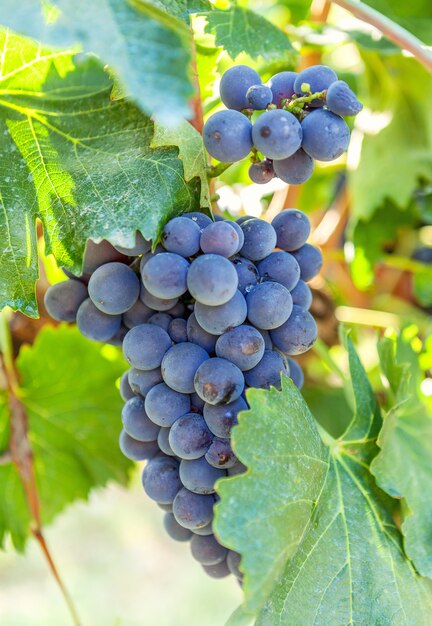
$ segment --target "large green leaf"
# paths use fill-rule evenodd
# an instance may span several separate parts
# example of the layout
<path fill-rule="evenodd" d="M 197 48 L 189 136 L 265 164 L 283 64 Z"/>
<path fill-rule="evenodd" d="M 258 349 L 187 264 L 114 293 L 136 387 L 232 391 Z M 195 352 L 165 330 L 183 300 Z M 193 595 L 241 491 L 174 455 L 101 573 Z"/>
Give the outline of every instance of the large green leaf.
<path fill-rule="evenodd" d="M 241 553 L 244 576 L 245 609 L 251 613 L 259 612 L 255 623 L 260 626 L 297 626 L 301 624 L 351 624 L 355 625 L 380 624 L 429 625 L 432 608 L 432 593 L 426 581 L 420 578 L 403 552 L 401 536 L 393 520 L 395 502 L 377 487 L 368 467 L 377 450 L 375 441 L 381 418 L 374 395 L 351 341 L 346 339 L 355 409 L 347 432 L 336 441 L 323 431 L 320 438 L 314 419 L 300 393 L 290 381 L 283 380 L 282 392 L 249 390 L 250 410 L 242 414 L 233 434 L 235 450 L 248 469 L 245 474 L 220 481 L 218 488 L 221 500 L 216 509 L 215 529 L 224 544 Z"/>
<path fill-rule="evenodd" d="M 364 2 L 379 11 L 388 18 L 402 26 L 414 34 L 427 44 L 432 44 L 432 5 L 429 0 L 410 0 L 409 3 L 404 0 L 364 0 Z"/>
<path fill-rule="evenodd" d="M 0 270 L 0 308 L 7 304 L 32 316 L 37 314 L 34 290 L 37 268 L 35 240 L 35 220 L 38 216 L 43 222 L 48 251 L 53 253 L 58 263 L 80 273 L 83 250 L 87 238 L 99 239 L 104 238 L 121 245 L 132 245 L 135 230 L 140 230 L 147 239 L 157 237 L 166 221 L 174 215 L 199 207 L 199 164 L 204 167 L 203 147 L 195 137 L 196 161 L 192 181 L 186 182 L 177 147 L 151 147 L 154 132 L 153 123 L 129 102 L 110 100 L 112 81 L 93 58 L 77 57 L 67 52 L 53 52 L 8 32 L 0 33 L 0 48 L 4 49 L 0 87 L 0 238 L 6 244 L 2 251 Z M 178 131 L 178 143 L 183 143 Z"/>
<path fill-rule="evenodd" d="M 19 392 L 28 416 L 28 437 L 32 449 L 42 520 L 46 524 L 67 505 L 77 499 L 86 498 L 93 487 L 105 485 L 109 479 L 125 484 L 131 464 L 118 450 L 118 437 L 121 426 L 120 416 L 121 400 L 114 383 L 124 369 L 123 361 L 113 348 L 108 352 L 102 347 L 85 340 L 75 328 L 65 327 L 52 328 L 47 325 L 39 334 L 33 347 L 22 347 L 17 363 L 21 380 Z M 5 535 L 10 534 L 17 549 L 22 550 L 29 532 L 30 515 L 20 478 L 13 464 L 0 465 L 0 545 L 4 542 Z M 7 450 L 11 417 L 4 393 L 0 398 L 0 450 Z"/>

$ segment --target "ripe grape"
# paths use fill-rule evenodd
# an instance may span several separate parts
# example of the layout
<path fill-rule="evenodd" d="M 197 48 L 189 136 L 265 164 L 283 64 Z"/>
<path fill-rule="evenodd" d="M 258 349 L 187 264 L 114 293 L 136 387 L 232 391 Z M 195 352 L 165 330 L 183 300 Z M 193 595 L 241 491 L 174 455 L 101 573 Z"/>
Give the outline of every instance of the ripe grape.
<path fill-rule="evenodd" d="M 150 420 L 147 415 L 144 406 L 144 399 L 137 397 L 133 397 L 126 402 L 122 411 L 122 417 L 123 427 L 127 434 L 139 441 L 151 442 L 157 439 L 159 431 L 159 427 Z"/>
<path fill-rule="evenodd" d="M 179 464 L 176 459 L 164 455 L 155 457 L 149 461 L 144 468 L 142 475 L 142 482 L 145 492 L 149 497 L 157 502 L 164 504 L 169 504 L 173 502 L 177 494 L 182 488 L 182 484 L 179 475 Z"/>
<path fill-rule="evenodd" d="M 219 337 L 216 344 L 216 353 L 218 357 L 224 358 L 235 364 L 240 370 L 245 371 L 257 365 L 263 356 L 265 347 L 263 338 L 259 331 L 251 326 L 244 325 L 240 325 Z"/>
<path fill-rule="evenodd" d="M 254 261 L 258 261 L 263 259 L 271 253 L 275 247 L 277 238 L 276 233 L 272 225 L 261 219 L 252 218 L 245 221 L 241 224 L 245 239 L 243 246 L 240 251 L 241 256 Z"/>
<path fill-rule="evenodd" d="M 138 299 L 136 303 L 132 307 L 126 311 L 123 315 L 122 321 L 125 326 L 130 329 L 136 326 L 147 322 L 152 315 L 154 314 L 154 310 L 150 308 L 143 303 L 141 299 Z"/>
<path fill-rule="evenodd" d="M 341 116 L 353 116 L 358 114 L 362 110 L 363 106 L 349 87 L 345 81 L 337 80 L 330 85 L 327 91 L 326 98 L 326 105 L 329 110 L 334 113 Z"/>
<path fill-rule="evenodd" d="M 217 339 L 217 336 L 211 334 L 204 330 L 199 324 L 194 313 L 192 313 L 189 317 L 187 321 L 187 332 L 188 340 L 193 343 L 200 346 L 210 354 L 214 352 L 215 347 Z"/>
<path fill-rule="evenodd" d="M 131 460 L 135 461 L 139 461 L 151 459 L 160 452 L 159 448 L 156 441 L 148 442 L 144 442 L 136 440 L 131 437 L 122 429 L 119 439 L 119 446 L 122 453 Z"/>
<path fill-rule="evenodd" d="M 128 381 L 133 393 L 139 395 L 144 398 L 152 388 L 163 380 L 160 368 L 159 367 L 151 370 L 140 370 L 135 368 L 131 368 L 128 373 Z"/>
<path fill-rule="evenodd" d="M 290 156 L 299 149 L 302 141 L 302 128 L 296 117 L 291 113 L 285 110 L 273 109 L 262 114 L 255 123 L 252 130 L 252 137 L 255 147 L 268 158 L 273 159 L 284 159 Z"/>
<path fill-rule="evenodd" d="M 246 94 L 246 99 L 249 107 L 255 110 L 263 110 L 272 102 L 273 96 L 271 89 L 267 85 L 260 84 L 256 85 L 252 85 L 248 90 Z"/>
<path fill-rule="evenodd" d="M 172 321 L 172 316 L 167 313 L 163 312 L 158 312 L 160 313 L 155 313 L 148 319 L 147 324 L 153 324 L 158 326 L 167 332 L 170 325 Z"/>
<path fill-rule="evenodd" d="M 280 350 L 286 354 L 291 356 L 301 354 L 307 351 L 313 344 L 317 337 L 317 328 L 315 320 L 309 312 L 294 304 L 292 313 L 289 319 L 281 326 L 270 333 L 274 345 Z"/>
<path fill-rule="evenodd" d="M 126 359 L 133 367 L 143 370 L 152 370 L 160 366 L 164 355 L 171 346 L 172 343 L 168 333 L 158 326 L 153 324 L 142 324 L 131 329 L 125 337 L 123 344 L 123 353 Z"/>
<path fill-rule="evenodd" d="M 223 110 L 212 115 L 205 124 L 203 130 L 203 139 L 205 147 L 209 154 L 219 161 L 228 163 L 239 161 L 248 155 L 253 146 L 252 137 L 252 125 L 248 118 L 240 112 L 233 110 Z"/>
<path fill-rule="evenodd" d="M 194 377 L 198 368 L 209 356 L 207 352 L 199 346 L 189 342 L 177 344 L 170 348 L 164 355 L 161 366 L 162 375 L 165 383 L 172 389 L 181 393 L 188 394 L 194 392 Z"/>
<path fill-rule="evenodd" d="M 176 456 L 169 443 L 169 439 L 170 427 L 161 427 L 158 434 L 157 441 L 159 447 L 161 451 L 165 454 L 169 456 Z"/>
<path fill-rule="evenodd" d="M 230 329 L 243 323 L 246 318 L 247 312 L 247 306 L 244 296 L 237 290 L 232 299 L 224 304 L 217 306 L 208 306 L 196 301 L 195 306 L 195 316 L 200 326 L 209 333 L 215 335 L 221 335 Z"/>
<path fill-rule="evenodd" d="M 182 526 L 192 530 L 202 528 L 206 526 L 212 521 L 213 513 L 214 499 L 212 495 L 206 495 L 196 494 L 183 487 L 176 496 L 173 505 L 173 513 L 177 522 Z"/>
<path fill-rule="evenodd" d="M 297 305 L 304 309 L 308 310 L 312 303 L 312 294 L 311 290 L 307 284 L 303 280 L 299 280 L 295 288 L 291 292 L 293 304 Z"/>
<path fill-rule="evenodd" d="M 222 469 L 216 468 L 208 463 L 204 457 L 192 460 L 187 460 L 183 459 L 180 464 L 180 476 L 183 486 L 195 493 L 202 494 L 211 494 L 215 492 L 214 486 L 217 480 L 226 476 L 226 472 Z"/>
<path fill-rule="evenodd" d="M 319 249 L 307 243 L 297 250 L 292 252 L 293 255 L 296 259 L 300 267 L 300 276 L 303 281 L 308 281 L 315 277 L 320 272 L 323 261 L 322 255 Z"/>
<path fill-rule="evenodd" d="M 224 304 L 233 297 L 237 289 L 238 281 L 237 274 L 233 266 L 228 259 L 215 254 L 206 254 L 195 259 L 192 263 L 189 269 L 187 281 L 188 289 L 190 293 L 197 301 L 210 306 L 214 306 Z"/>
<path fill-rule="evenodd" d="M 183 217 L 190 219 L 196 223 L 199 227 L 201 231 L 207 226 L 212 223 L 213 223 L 210 217 L 209 217 L 203 213 L 197 211 L 195 212 L 191 212 L 183 214 L 182 218 Z"/>
<path fill-rule="evenodd" d="M 238 290 L 244 295 L 255 285 L 258 283 L 259 275 L 257 268 L 252 261 L 241 256 L 238 255 L 230 259 L 237 273 L 238 279 Z"/>
<path fill-rule="evenodd" d="M 268 389 L 272 386 L 278 389 L 281 389 L 281 374 L 288 375 L 288 369 L 287 362 L 283 355 L 275 351 L 266 350 L 260 362 L 252 369 L 246 372 L 245 373 L 245 381 L 248 386 L 252 387 Z"/>
<path fill-rule="evenodd" d="M 211 432 L 216 436 L 220 438 L 229 438 L 233 427 L 237 424 L 237 416 L 240 411 L 247 410 L 248 406 L 245 400 L 241 396 L 238 399 L 228 404 L 222 405 L 214 405 L 206 403 L 203 412 L 204 418 Z"/>
<path fill-rule="evenodd" d="M 289 371 L 289 375 L 295 385 L 299 389 L 301 389 L 304 383 L 304 376 L 303 371 L 301 367 L 295 359 L 288 357 Z"/>
<path fill-rule="evenodd" d="M 282 285 L 291 292 L 294 289 L 300 278 L 300 268 L 296 259 L 290 253 L 280 251 L 270 253 L 265 259 L 260 261 L 257 265 L 258 272 L 262 279 L 268 281 L 274 281 Z"/>
<path fill-rule="evenodd" d="M 272 92 L 272 103 L 280 108 L 281 100 L 291 98 L 294 93 L 294 82 L 298 74 L 296 72 L 288 71 L 283 71 L 271 77 L 267 84 L 270 88 Z"/>
<path fill-rule="evenodd" d="M 220 84 L 220 96 L 223 103 L 229 109 L 233 109 L 240 111 L 249 106 L 246 96 L 248 90 L 251 86 L 260 84 L 262 82 L 260 77 L 256 71 L 249 67 L 244 65 L 239 65 L 229 68 L 223 75 Z"/>
<path fill-rule="evenodd" d="M 121 327 L 121 315 L 108 315 L 99 310 L 94 304 L 90 298 L 83 301 L 78 310 L 76 320 L 78 328 L 83 336 L 94 341 L 105 342 L 111 339 Z"/>
<path fill-rule="evenodd" d="M 183 217 L 176 217 L 167 223 L 163 230 L 162 237 L 162 241 L 163 245 L 167 251 L 174 253 L 183 257 L 190 257 L 197 253 L 199 249 L 201 232 L 200 228 L 194 220 Z"/>
<path fill-rule="evenodd" d="M 225 561 L 221 561 L 223 562 L 213 565 L 202 565 L 205 572 L 211 577 L 216 579 L 220 579 L 230 575 L 230 571 Z"/>
<path fill-rule="evenodd" d="M 283 250 L 291 252 L 301 247 L 306 241 L 310 233 L 310 222 L 305 214 L 295 209 L 287 209 L 278 214 L 273 220 L 272 223 L 277 235 L 277 246 Z"/>
<path fill-rule="evenodd" d="M 303 120 L 301 124 L 303 132 L 302 148 L 308 154 L 315 159 L 322 161 L 330 161 L 336 159 L 346 151 L 348 147 L 350 136 L 349 128 L 343 118 L 325 109 L 316 109 L 308 114 Z"/>
<path fill-rule="evenodd" d="M 243 391 L 244 387 L 244 378 L 240 369 L 228 360 L 217 357 L 208 360 L 201 364 L 196 373 L 194 381 L 195 385 L 195 390 L 204 401 L 210 404 L 227 404 L 237 399 Z"/>
<path fill-rule="evenodd" d="M 167 427 L 171 426 L 178 418 L 186 414 L 190 411 L 190 400 L 189 396 L 173 390 L 164 383 L 159 383 L 148 392 L 145 398 L 145 409 L 148 416 L 154 423 L 160 426 Z"/>
<path fill-rule="evenodd" d="M 307 181 L 312 175 L 314 168 L 314 160 L 301 148 L 292 155 L 286 159 L 273 161 L 273 166 L 276 177 L 289 184 L 301 184 Z"/>
<path fill-rule="evenodd" d="M 88 275 L 93 273 L 99 267 L 110 262 L 120 262 L 127 263 L 129 258 L 114 248 L 108 241 L 104 240 L 98 243 L 96 243 L 89 239 L 86 246 L 83 263 L 83 276 Z"/>
<path fill-rule="evenodd" d="M 194 535 L 191 541 L 191 552 L 194 559 L 203 565 L 209 566 L 218 564 L 224 561 L 227 557 L 228 553 L 228 549 L 220 545 L 213 535 L 204 536 Z"/>
<path fill-rule="evenodd" d="M 125 312 L 135 304 L 138 298 L 140 291 L 139 279 L 133 270 L 125 264 L 116 262 L 112 262 L 101 266 L 95 270 L 90 279 L 88 284 L 89 296 L 96 307 L 104 313 L 111 315 L 117 315 Z"/>
<path fill-rule="evenodd" d="M 238 251 L 240 242 L 239 235 L 236 230 L 235 226 L 226 221 L 215 222 L 207 226 L 202 232 L 200 242 L 201 250 L 206 254 L 212 253 L 227 257 L 231 257 Z"/>
<path fill-rule="evenodd" d="M 57 321 L 72 322 L 76 320 L 77 313 L 80 306 L 88 296 L 87 288 L 83 283 L 77 280 L 71 279 L 50 286 L 45 294 L 44 301 L 45 306 L 49 315 Z"/>
<path fill-rule="evenodd" d="M 268 160 L 269 159 L 264 159 L 263 161 L 252 163 L 248 171 L 249 176 L 252 181 L 257 184 L 265 184 L 274 178 L 275 172 L 273 166 L 273 162 Z"/>
<path fill-rule="evenodd" d="M 181 317 L 179 317 L 172 320 L 169 325 L 168 329 L 168 333 L 173 341 L 176 343 L 188 342 L 187 331 L 187 321 Z"/>
<path fill-rule="evenodd" d="M 311 94 L 312 93 L 320 92 L 329 88 L 331 84 L 337 81 L 337 75 L 330 67 L 323 65 L 314 65 L 300 72 L 295 80 L 294 85 L 295 94 L 303 95 L 307 95 L 308 91 L 302 90 L 302 84 L 309 84 Z M 310 106 L 315 107 L 321 107 L 325 102 L 320 98 L 316 98 L 309 103 Z"/>
<path fill-rule="evenodd" d="M 188 261 L 180 255 L 172 253 L 160 253 L 148 260 L 143 269 L 142 276 L 142 280 L 145 287 L 153 296 L 164 299 L 178 298 L 187 291 L 187 285 L 186 281 L 189 265 Z"/>
<path fill-rule="evenodd" d="M 134 390 L 131 387 L 128 378 L 128 377 L 130 370 L 123 374 L 120 380 L 120 394 L 122 398 L 125 402 L 131 398 L 133 398 L 135 394 Z"/>
<path fill-rule="evenodd" d="M 168 534 L 173 540 L 181 542 L 185 542 L 189 540 L 192 536 L 192 532 L 179 524 L 176 520 L 174 516 L 171 512 L 167 512 L 164 516 L 163 523 L 165 529 Z"/>
<path fill-rule="evenodd" d="M 230 445 L 229 439 L 223 439 L 215 437 L 206 454 L 205 453 L 205 458 L 208 463 L 215 468 L 226 469 L 233 467 L 236 463 L 237 459 Z"/>
<path fill-rule="evenodd" d="M 127 256 L 136 256 L 147 253 L 151 250 L 151 241 L 145 240 L 142 234 L 137 230 L 135 238 L 135 244 L 131 248 L 127 248 L 120 246 L 115 246 L 115 249 L 121 253 Z"/>
<path fill-rule="evenodd" d="M 156 312 L 166 311 L 170 309 L 177 304 L 177 298 L 164 299 L 153 296 L 142 284 L 140 292 L 140 298 L 143 303 L 149 308 Z"/>
<path fill-rule="evenodd" d="M 247 314 L 249 322 L 258 328 L 269 330 L 274 329 L 280 326 L 287 320 L 291 313 L 292 309 L 292 298 L 290 292 L 281 284 L 277 282 L 264 282 L 257 285 L 246 295 L 247 309 Z"/>
<path fill-rule="evenodd" d="M 207 451 L 213 439 L 212 435 L 202 415 L 195 413 L 187 413 L 175 421 L 170 430 L 169 437 L 169 443 L 171 448 L 177 456 L 182 459 L 189 460 L 197 459 L 203 456 Z"/>

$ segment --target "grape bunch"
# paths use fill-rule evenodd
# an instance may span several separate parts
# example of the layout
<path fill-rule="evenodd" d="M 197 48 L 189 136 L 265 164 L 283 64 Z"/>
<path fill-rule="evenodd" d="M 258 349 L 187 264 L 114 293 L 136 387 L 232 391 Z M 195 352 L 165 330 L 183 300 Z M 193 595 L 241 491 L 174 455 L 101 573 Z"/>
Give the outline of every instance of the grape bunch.
<path fill-rule="evenodd" d="M 270 223 L 246 216 L 234 221 L 225 220 L 213 221 L 202 213 L 190 213 L 166 223 L 160 244 L 151 252 L 151 243 L 139 236 L 134 250 L 114 248 L 106 242 L 99 244 L 90 243 L 85 256 L 83 276 L 51 286 L 45 297 L 46 309 L 56 320 L 75 321 L 82 334 L 92 340 L 120 344 L 130 368 L 121 378 L 120 391 L 124 401 L 120 447 L 127 457 L 136 461 L 147 460 L 142 476 L 144 492 L 164 510 L 164 525 L 168 534 L 177 541 L 190 541 L 192 555 L 210 576 L 220 578 L 232 573 L 241 581 L 240 555 L 227 549 L 219 543 L 212 530 L 213 509 L 216 501 L 215 484 L 218 479 L 243 472 L 245 468 L 236 457 L 230 442 L 231 430 L 236 423 L 238 413 L 248 408 L 245 392 L 248 388 L 281 388 L 281 375 L 290 376 L 299 389 L 303 383 L 303 372 L 293 357 L 308 350 L 317 337 L 317 326 L 309 310 L 313 297 L 307 282 L 321 270 L 321 251 L 306 242 L 310 232 L 309 220 L 304 213 L 291 209 L 282 212 Z"/>
<path fill-rule="evenodd" d="M 220 85 L 220 97 L 227 109 L 213 114 L 204 125 L 203 136 L 205 147 L 210 155 L 221 162 L 233 162 L 240 161 L 252 152 L 252 163 L 249 169 L 249 177 L 254 183 L 263 184 L 276 177 L 289 184 L 302 184 L 311 177 L 314 167 L 314 160 L 329 161 L 336 159 L 349 147 L 350 131 L 342 116 L 355 116 L 361 111 L 362 105 L 347 84 L 339 79 L 331 68 L 323 65 L 315 65 L 300 72 L 286 71 L 275 74 L 265 85 L 256 71 L 246 65 L 238 65 L 227 70 L 222 77 Z M 251 122 L 254 111 L 265 111 Z"/>

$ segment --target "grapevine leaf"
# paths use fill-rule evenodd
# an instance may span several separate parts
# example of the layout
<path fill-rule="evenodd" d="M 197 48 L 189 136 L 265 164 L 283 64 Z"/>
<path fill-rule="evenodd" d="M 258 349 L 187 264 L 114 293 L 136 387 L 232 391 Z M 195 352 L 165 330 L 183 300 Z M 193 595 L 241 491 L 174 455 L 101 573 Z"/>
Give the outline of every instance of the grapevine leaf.
<path fill-rule="evenodd" d="M 55 329 L 46 325 L 38 336 L 33 346 L 22 348 L 17 363 L 20 379 L 20 395 L 28 416 L 28 436 L 32 451 L 43 523 L 48 523 L 67 505 L 78 499 L 86 498 L 93 487 L 104 485 L 111 479 L 126 484 L 131 463 L 118 450 L 121 400 L 114 383 L 124 369 L 122 361 L 115 351 L 109 351 L 84 339 L 77 329 L 63 326 Z M 29 532 L 30 517 L 22 485 L 16 467 L 10 463 L 0 467 L 0 545 L 4 543 L 5 535 L 10 534 L 16 549 L 22 550 Z M 0 399 L 0 442 L 3 450 L 7 449 L 11 418 L 4 394 Z"/>
<path fill-rule="evenodd" d="M 52 252 L 59 264 L 79 274 L 86 240 L 90 237 L 96 240 L 104 238 L 126 247 L 133 244 L 135 230 L 140 230 L 147 239 L 157 238 L 165 222 L 174 215 L 199 207 L 199 177 L 185 182 L 182 162 L 178 157 L 178 148 L 152 148 L 153 122 L 126 100 L 110 101 L 112 81 L 93 58 L 76 56 L 69 52 L 54 52 L 8 32 L 0 33 L 0 49 L 4 48 L 0 89 L 0 237 L 5 243 L 0 261 L 0 307 L 7 304 L 34 317 L 37 313 L 34 288 L 37 269 L 35 220 L 38 216 L 43 221 L 48 253 Z"/>
<path fill-rule="evenodd" d="M 223 47 L 230 56 L 234 60 L 243 52 L 255 59 L 261 56 L 267 59 L 285 59 L 292 56 L 295 52 L 287 35 L 277 27 L 263 17 L 245 8 L 236 5 L 227 10 L 204 13 L 207 23 L 205 29 L 207 33 L 214 34 L 216 39 L 216 45 Z"/>
<path fill-rule="evenodd" d="M 376 433 L 381 419 L 368 380 L 350 339 L 345 337 L 354 397 L 354 415 L 344 436 L 336 440 L 318 428 L 301 394 L 290 381 L 283 380 L 282 391 L 249 390 L 250 410 L 241 414 L 238 425 L 233 432 L 234 449 L 248 469 L 245 474 L 220 481 L 217 488 L 222 499 L 216 507 L 215 529 L 222 542 L 242 555 L 241 569 L 244 573 L 245 610 L 257 614 L 256 626 L 296 626 L 300 624 L 411 624 L 428 625 L 432 607 L 432 593 L 425 579 L 420 578 L 403 552 L 401 536 L 393 521 L 395 502 L 377 487 L 368 466 L 377 452 Z"/>
<path fill-rule="evenodd" d="M 192 33 L 182 19 L 188 11 L 188 2 L 175 3 L 169 0 L 156 2 L 141 0 L 96 0 L 92 3 L 85 0 L 53 0 L 49 3 L 53 8 L 52 13 L 47 12 L 45 0 L 22 0 L 17 8 L 15 0 L 6 0 L 2 3 L 1 24 L 53 47 L 81 46 L 84 51 L 96 54 L 115 71 L 124 85 L 124 91 L 129 94 L 146 113 L 155 115 L 165 123 L 173 124 L 192 114 L 188 102 L 193 93 L 193 89 L 189 67 L 191 57 Z"/>
<path fill-rule="evenodd" d="M 394 402 L 385 419 L 383 428 L 378 439 L 378 444 L 381 450 L 373 462 L 371 468 L 381 488 L 394 497 L 404 498 L 407 510 L 402 526 L 405 549 L 421 574 L 432 578 L 431 526 L 432 506 L 430 495 L 432 488 L 432 416 L 417 392 L 415 377 L 411 376 L 409 362 L 400 360 L 394 340 L 387 338 L 381 341 L 379 348 L 382 369 L 388 380 L 394 396 Z"/>

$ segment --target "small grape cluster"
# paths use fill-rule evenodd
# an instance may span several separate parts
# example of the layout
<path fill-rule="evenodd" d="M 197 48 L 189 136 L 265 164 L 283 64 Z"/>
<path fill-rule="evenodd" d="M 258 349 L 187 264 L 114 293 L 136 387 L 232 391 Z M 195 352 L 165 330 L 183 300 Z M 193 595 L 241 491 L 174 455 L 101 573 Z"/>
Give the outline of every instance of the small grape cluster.
<path fill-rule="evenodd" d="M 309 220 L 303 212 L 292 209 L 280 213 L 271 224 L 261 219 L 242 217 L 235 222 L 227 220 L 213 221 L 202 213 L 191 213 L 170 220 L 163 230 L 162 242 L 152 253 L 150 244 L 139 236 L 134 250 L 115 249 L 107 243 L 89 245 L 85 258 L 83 276 L 51 286 L 44 297 L 47 310 L 57 320 L 76 321 L 81 333 L 92 340 L 121 344 L 130 368 L 121 379 L 120 390 L 124 401 L 120 449 L 131 460 L 147 460 L 142 476 L 144 491 L 165 511 L 164 524 L 167 532 L 176 541 L 190 541 L 192 554 L 210 576 L 220 578 L 232 573 L 240 580 L 239 555 L 219 544 L 212 530 L 213 509 L 216 501 L 215 484 L 219 478 L 244 472 L 245 468 L 235 456 L 230 443 L 231 429 L 237 422 L 238 412 L 248 408 L 245 392 L 247 388 L 280 388 L 282 374 L 289 376 L 300 389 L 303 383 L 302 369 L 292 357 L 308 350 L 317 337 L 317 325 L 309 311 L 313 296 L 307 282 L 319 272 L 322 262 L 321 251 L 306 242 L 310 232 Z"/>
<path fill-rule="evenodd" d="M 300 72 L 284 71 L 276 74 L 265 85 L 256 71 L 246 65 L 238 65 L 227 70 L 222 77 L 220 85 L 220 96 L 227 109 L 213 114 L 206 123 L 203 130 L 204 144 L 210 155 L 221 162 L 234 162 L 242 160 L 252 151 L 252 164 L 249 169 L 249 176 L 252 181 L 259 184 L 267 183 L 275 176 L 288 184 L 302 184 L 311 177 L 314 167 L 314 160 L 329 161 L 336 159 L 349 147 L 350 131 L 342 116 L 355 116 L 362 110 L 362 105 L 347 84 L 339 79 L 331 68 L 323 65 L 315 65 Z M 251 119 L 253 111 L 265 111 L 252 124 Z M 258 152 L 265 157 L 260 158 Z"/>

